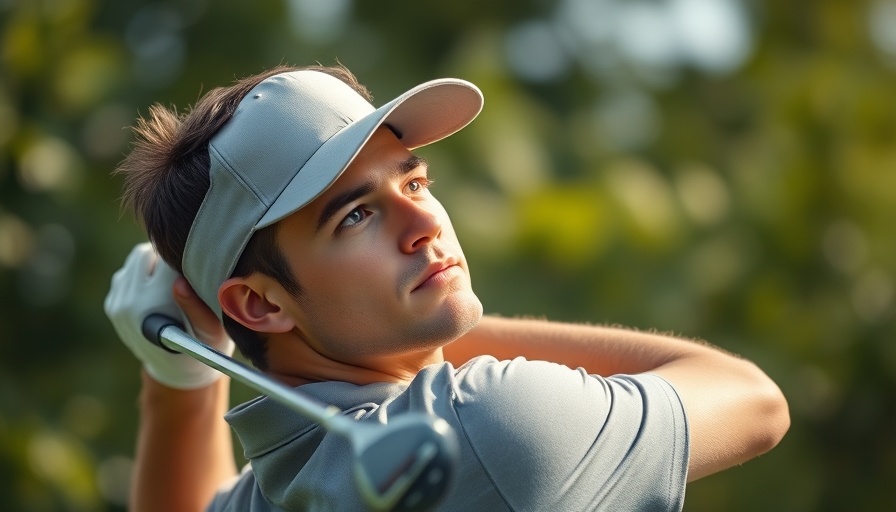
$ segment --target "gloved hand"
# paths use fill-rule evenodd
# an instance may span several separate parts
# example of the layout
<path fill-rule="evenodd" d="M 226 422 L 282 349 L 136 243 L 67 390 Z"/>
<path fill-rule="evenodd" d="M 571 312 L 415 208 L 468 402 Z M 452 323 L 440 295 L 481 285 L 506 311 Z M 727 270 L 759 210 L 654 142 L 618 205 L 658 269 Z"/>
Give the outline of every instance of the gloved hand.
<path fill-rule="evenodd" d="M 111 287 L 104 302 L 105 312 L 123 342 L 143 364 L 150 376 L 164 385 L 179 389 L 196 389 L 207 386 L 216 381 L 222 374 L 187 355 L 171 353 L 153 344 L 143 336 L 141 329 L 143 320 L 152 313 L 162 313 L 182 322 L 190 333 L 195 336 L 191 324 L 175 302 L 172 290 L 178 274 L 160 258 L 149 242 L 135 245 L 122 267 L 113 275 Z M 208 334 L 201 340 L 228 355 L 233 354 L 234 344 L 223 332 L 223 327 L 217 326 L 218 335 L 212 340 Z"/>

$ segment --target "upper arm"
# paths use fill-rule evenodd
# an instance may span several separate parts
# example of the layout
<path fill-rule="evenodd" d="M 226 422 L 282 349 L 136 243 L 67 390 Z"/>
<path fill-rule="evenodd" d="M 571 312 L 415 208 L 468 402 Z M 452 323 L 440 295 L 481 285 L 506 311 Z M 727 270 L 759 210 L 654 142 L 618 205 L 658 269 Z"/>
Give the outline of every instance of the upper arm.
<path fill-rule="evenodd" d="M 518 359 L 466 368 L 469 379 L 462 380 L 456 408 L 463 430 L 484 468 L 511 507 L 525 504 L 524 508 L 551 510 L 592 510 L 599 502 L 602 508 L 621 510 L 655 510 L 676 509 L 682 500 L 687 463 L 687 424 L 680 402 L 670 386 L 655 376 L 603 378 L 551 363 Z"/>
<path fill-rule="evenodd" d="M 669 381 L 680 396 L 690 423 L 691 443 L 689 478 L 693 480 L 743 462 L 768 450 L 778 442 L 790 426 L 786 401 L 775 383 L 752 363 L 702 343 L 659 334 L 624 329 L 517 319 L 483 318 L 481 324 L 465 337 L 444 348 L 445 355 L 460 361 L 477 353 L 489 353 L 502 360 L 520 356 L 530 359 L 545 359 L 572 367 L 584 367 L 589 373 L 602 375 L 654 373 Z"/>

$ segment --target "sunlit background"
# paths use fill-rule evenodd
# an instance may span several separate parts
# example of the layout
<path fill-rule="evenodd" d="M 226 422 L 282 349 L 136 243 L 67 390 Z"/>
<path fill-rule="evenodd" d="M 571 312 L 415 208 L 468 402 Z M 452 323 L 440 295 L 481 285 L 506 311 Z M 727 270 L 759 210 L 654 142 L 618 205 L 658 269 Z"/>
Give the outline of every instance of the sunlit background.
<path fill-rule="evenodd" d="M 896 505 L 896 351 L 894 307 L 896 192 L 896 0 L 813 1 L 679 0 L 354 1 L 350 0 L 0 0 L 0 511 L 123 511 L 134 444 L 139 365 L 116 339 L 100 308 L 112 273 L 142 234 L 117 202 L 122 182 L 109 174 L 128 148 L 130 123 L 153 102 L 185 108 L 206 91 L 277 64 L 345 63 L 382 103 L 421 81 L 447 75 L 478 83 L 486 97 L 486 109 L 473 125 L 451 139 L 420 151 L 432 163 L 436 192 L 452 215 L 473 270 L 474 285 L 489 312 L 628 325 L 702 338 L 753 359 L 781 385 L 791 405 L 793 427 L 778 449 L 756 460 L 688 486 L 685 511 L 827 511 L 892 510 Z M 235 401 L 252 395 L 237 387 Z"/>

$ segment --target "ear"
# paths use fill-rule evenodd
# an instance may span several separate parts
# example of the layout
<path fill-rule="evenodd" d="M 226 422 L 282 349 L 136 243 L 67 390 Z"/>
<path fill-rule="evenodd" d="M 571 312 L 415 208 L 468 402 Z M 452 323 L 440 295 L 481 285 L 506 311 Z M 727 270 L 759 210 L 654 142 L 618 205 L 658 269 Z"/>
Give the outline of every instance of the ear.
<path fill-rule="evenodd" d="M 295 325 L 293 320 L 286 310 L 280 303 L 280 299 L 284 294 L 277 293 L 273 289 L 276 285 L 262 275 L 254 273 L 248 276 L 230 278 L 221 285 L 218 292 L 218 298 L 224 313 L 242 325 L 254 331 L 265 333 L 280 333 L 290 331 Z"/>

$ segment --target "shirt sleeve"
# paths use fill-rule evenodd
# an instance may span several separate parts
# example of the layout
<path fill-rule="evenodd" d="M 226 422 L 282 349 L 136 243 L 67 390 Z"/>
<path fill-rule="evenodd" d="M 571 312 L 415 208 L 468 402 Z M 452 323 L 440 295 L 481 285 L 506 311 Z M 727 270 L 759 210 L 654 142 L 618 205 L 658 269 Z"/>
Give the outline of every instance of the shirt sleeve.
<path fill-rule="evenodd" d="M 683 504 L 688 462 L 688 427 L 683 407 L 677 393 L 667 381 L 653 374 L 621 375 L 605 378 L 551 363 L 521 359 L 501 362 L 487 356 L 473 361 L 457 371 L 458 385 L 455 406 L 463 431 L 484 468 L 507 503 L 515 510 L 680 510 Z"/>

